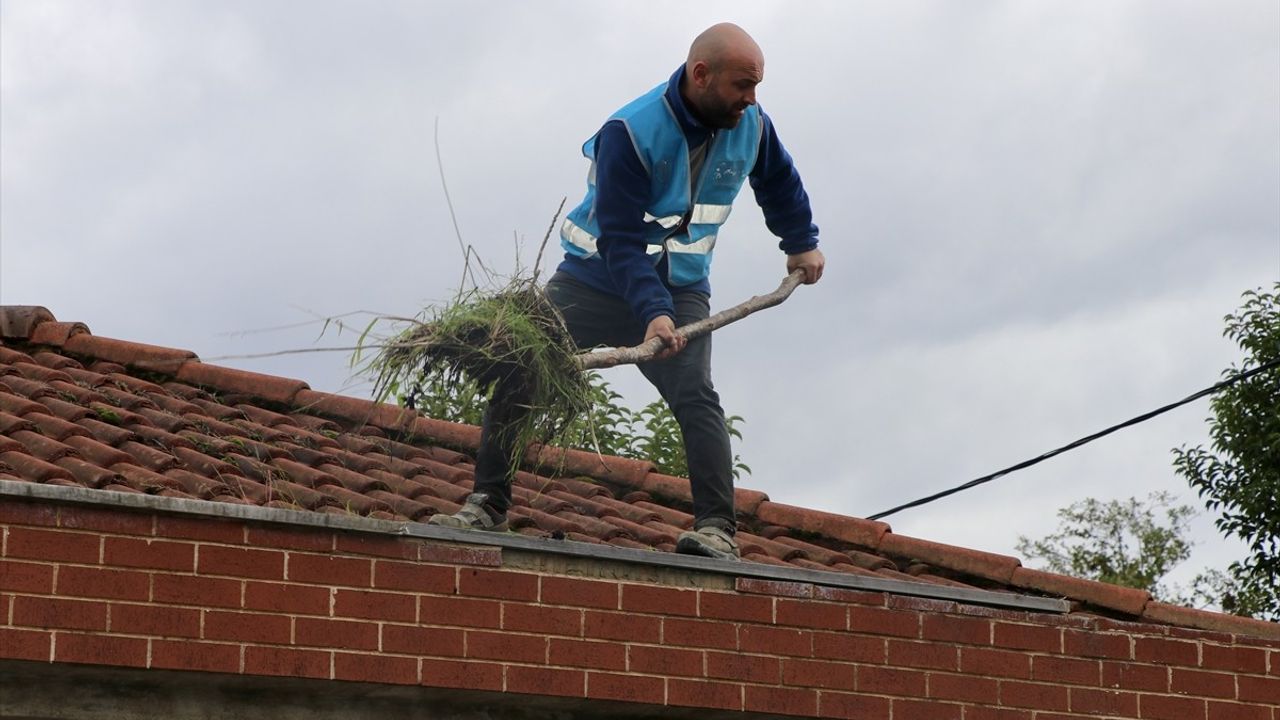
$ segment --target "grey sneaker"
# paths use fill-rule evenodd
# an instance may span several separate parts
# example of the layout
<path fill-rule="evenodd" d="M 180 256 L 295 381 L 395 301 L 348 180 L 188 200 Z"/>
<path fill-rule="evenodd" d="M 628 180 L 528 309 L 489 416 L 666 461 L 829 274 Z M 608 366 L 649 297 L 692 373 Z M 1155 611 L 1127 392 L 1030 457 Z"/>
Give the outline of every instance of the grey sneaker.
<path fill-rule="evenodd" d="M 677 553 L 696 555 L 729 560 L 738 560 L 740 556 L 738 546 L 732 535 L 722 528 L 712 525 L 707 525 L 694 530 L 681 533 L 677 540 L 676 549 Z"/>
<path fill-rule="evenodd" d="M 496 519 L 484 507 L 489 498 L 488 494 L 482 493 L 474 493 L 468 496 L 462 508 L 452 515 L 436 514 L 429 518 L 428 524 L 458 529 L 472 529 L 499 532 L 505 532 L 508 528 L 508 524 L 505 514 Z"/>

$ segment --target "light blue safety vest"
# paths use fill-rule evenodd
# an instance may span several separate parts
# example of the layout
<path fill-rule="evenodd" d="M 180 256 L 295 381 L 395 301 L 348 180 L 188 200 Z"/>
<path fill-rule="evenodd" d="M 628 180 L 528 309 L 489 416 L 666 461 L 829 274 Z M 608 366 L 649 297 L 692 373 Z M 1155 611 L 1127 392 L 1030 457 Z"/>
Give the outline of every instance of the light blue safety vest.
<path fill-rule="evenodd" d="M 729 216 L 733 202 L 756 162 L 763 125 L 757 105 L 749 106 L 735 129 L 717 131 L 712 137 L 698 179 L 691 178 L 688 146 L 680 125 L 665 96 L 668 86 L 665 82 L 617 111 L 610 119 L 622 120 L 651 181 L 650 198 L 644 214 L 647 251 L 656 265 L 667 251 L 670 285 L 679 287 L 696 283 L 707 278 L 718 231 Z M 583 145 L 583 153 L 591 162 L 585 199 L 567 215 L 561 229 L 561 244 L 568 253 L 583 259 L 598 259 L 597 242 L 600 233 L 595 212 L 595 135 Z"/>

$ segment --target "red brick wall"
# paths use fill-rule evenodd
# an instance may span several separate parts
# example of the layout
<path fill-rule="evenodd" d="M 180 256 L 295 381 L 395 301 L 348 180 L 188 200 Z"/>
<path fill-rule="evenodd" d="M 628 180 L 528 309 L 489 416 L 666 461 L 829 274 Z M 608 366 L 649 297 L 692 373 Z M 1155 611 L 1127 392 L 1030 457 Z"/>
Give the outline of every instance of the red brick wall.
<path fill-rule="evenodd" d="M 0 658 L 424 685 L 826 717 L 907 720 L 1057 720 L 1079 716 L 1182 720 L 1280 720 L 1280 643 L 1226 634 L 1116 622 L 1083 616 L 1052 616 L 781 582 L 740 579 L 732 592 L 539 574 L 502 568 L 501 550 L 277 525 L 0 500 Z"/>

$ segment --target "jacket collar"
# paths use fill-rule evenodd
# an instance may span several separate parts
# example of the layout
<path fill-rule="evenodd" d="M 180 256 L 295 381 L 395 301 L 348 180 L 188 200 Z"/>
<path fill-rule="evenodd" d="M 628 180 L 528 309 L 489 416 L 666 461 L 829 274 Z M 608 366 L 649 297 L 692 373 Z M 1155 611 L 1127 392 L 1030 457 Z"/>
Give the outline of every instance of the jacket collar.
<path fill-rule="evenodd" d="M 712 133 L 690 110 L 680 92 L 680 86 L 685 74 L 685 67 L 682 63 L 673 74 L 669 80 L 665 96 L 691 146 L 695 146 L 706 140 Z"/>

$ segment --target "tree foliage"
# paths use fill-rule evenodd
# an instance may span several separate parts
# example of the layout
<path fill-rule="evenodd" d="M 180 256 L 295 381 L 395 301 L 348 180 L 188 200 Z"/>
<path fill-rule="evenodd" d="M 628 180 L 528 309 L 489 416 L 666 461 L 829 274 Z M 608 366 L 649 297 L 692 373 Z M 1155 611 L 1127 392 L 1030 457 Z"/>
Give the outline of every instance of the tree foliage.
<path fill-rule="evenodd" d="M 1215 524 L 1225 536 L 1241 538 L 1248 546 L 1250 555 L 1227 568 L 1232 582 L 1221 602 L 1225 611 L 1280 620 L 1280 368 L 1273 368 L 1221 390 L 1212 400 L 1209 422 L 1211 447 L 1175 448 L 1175 469 L 1199 494 L 1208 509 L 1218 515 Z M 1244 304 L 1226 319 L 1225 336 L 1235 341 L 1245 355 L 1241 366 L 1226 369 L 1225 377 L 1252 370 L 1280 357 L 1280 281 L 1269 294 L 1260 289 L 1244 293 Z"/>
<path fill-rule="evenodd" d="M 568 447 L 597 451 L 604 455 L 650 460 L 661 473 L 682 477 L 688 477 L 687 459 L 679 425 L 664 401 L 657 400 L 636 411 L 622 404 L 623 397 L 611 388 L 600 373 L 588 371 L 589 396 L 588 411 L 577 416 L 560 435 L 561 441 Z M 410 403 L 429 417 L 476 425 L 481 424 L 488 399 L 475 382 L 436 372 L 420 376 L 413 385 L 418 389 Z M 742 416 L 734 415 L 726 418 L 729 434 L 740 441 Z M 750 473 L 750 468 L 735 454 L 733 469 L 735 479 Z M 401 403 L 405 405 L 407 398 L 400 397 Z"/>
<path fill-rule="evenodd" d="M 1186 536 L 1194 510 L 1190 505 L 1174 506 L 1171 493 L 1152 493 L 1144 502 L 1134 498 L 1104 502 L 1089 498 L 1058 510 L 1059 528 L 1053 533 L 1034 542 L 1020 535 L 1016 550 L 1028 559 L 1040 558 L 1045 561 L 1044 569 L 1061 574 L 1147 590 L 1164 600 L 1179 601 L 1176 589 L 1162 585 L 1161 581 L 1170 570 L 1189 557 L 1192 547 Z"/>

